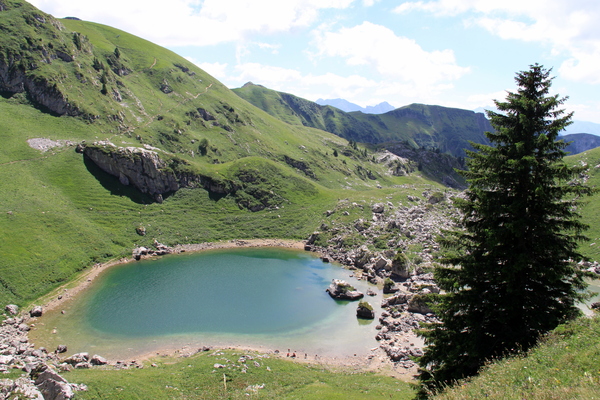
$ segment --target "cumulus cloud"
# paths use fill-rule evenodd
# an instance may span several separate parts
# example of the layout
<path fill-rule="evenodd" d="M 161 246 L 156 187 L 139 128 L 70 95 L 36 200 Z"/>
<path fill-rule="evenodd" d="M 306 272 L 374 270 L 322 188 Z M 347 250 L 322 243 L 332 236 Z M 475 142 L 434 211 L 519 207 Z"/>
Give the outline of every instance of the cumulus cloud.
<path fill-rule="evenodd" d="M 372 79 L 356 74 L 345 76 L 334 73 L 315 74 L 305 73 L 298 70 L 271 66 L 258 63 L 246 63 L 235 66 L 235 73 L 229 76 L 230 87 L 239 87 L 248 81 L 265 86 L 270 89 L 291 93 L 303 98 L 314 101 L 320 98 L 342 98 L 362 106 L 375 105 L 385 100 L 393 104 L 404 105 L 415 102 L 435 104 L 437 99 L 438 92 L 449 89 L 451 85 L 439 85 L 435 90 L 423 90 L 410 82 L 399 81 L 393 78 L 377 80 Z"/>
<path fill-rule="evenodd" d="M 393 10 L 398 13 L 421 11 L 432 13 L 439 16 L 454 16 L 463 14 L 466 23 L 479 26 L 500 38 L 542 43 L 550 47 L 552 55 L 567 57 L 559 69 L 561 76 L 567 79 L 592 83 L 600 83 L 600 31 L 597 27 L 597 23 L 600 19 L 600 3 L 596 0 L 556 0 L 552 1 L 542 0 L 505 0 L 500 2 L 484 0 L 438 0 L 430 1 L 404 2 Z"/>
<path fill-rule="evenodd" d="M 458 79 L 469 71 L 468 68 L 457 65 L 453 51 L 448 49 L 429 52 L 422 49 L 415 41 L 405 37 L 398 36 L 389 28 L 368 22 L 364 22 L 360 25 L 350 28 L 343 28 L 337 31 L 322 31 L 316 33 L 316 39 L 319 55 L 344 58 L 348 65 L 359 66 L 366 66 L 377 71 L 384 77 L 413 83 L 420 88 L 430 87 Z"/>
<path fill-rule="evenodd" d="M 227 74 L 228 64 L 224 63 L 214 62 L 216 63 L 198 62 L 193 59 L 188 57 L 187 59 L 195 64 L 203 70 L 214 77 L 220 80 L 228 78 L 228 72 Z"/>
<path fill-rule="evenodd" d="M 101 2 L 90 2 L 78 0 L 28 0 L 35 6 L 58 17 L 72 16 L 113 26 L 165 46 L 172 45 L 210 45 L 246 39 L 251 34 L 274 34 L 308 27 L 318 19 L 320 9 L 341 9 L 349 7 L 355 0 L 255 0 L 251 2 L 244 0 L 170 0 L 167 7 L 164 3 L 139 0 L 105 0 Z"/>

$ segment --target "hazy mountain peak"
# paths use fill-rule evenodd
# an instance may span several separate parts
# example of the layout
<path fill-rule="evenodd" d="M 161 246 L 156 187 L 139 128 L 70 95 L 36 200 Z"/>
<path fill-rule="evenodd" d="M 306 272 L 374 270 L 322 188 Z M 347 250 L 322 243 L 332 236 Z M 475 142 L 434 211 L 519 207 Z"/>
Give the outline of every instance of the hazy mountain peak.
<path fill-rule="evenodd" d="M 373 106 L 362 107 L 356 104 L 350 102 L 344 99 L 337 98 L 339 99 L 318 99 L 316 103 L 323 106 L 328 105 L 335 107 L 343 111 L 347 112 L 351 112 L 358 111 L 369 114 L 382 114 L 394 110 L 395 108 L 387 102 L 383 102 L 377 105 Z"/>

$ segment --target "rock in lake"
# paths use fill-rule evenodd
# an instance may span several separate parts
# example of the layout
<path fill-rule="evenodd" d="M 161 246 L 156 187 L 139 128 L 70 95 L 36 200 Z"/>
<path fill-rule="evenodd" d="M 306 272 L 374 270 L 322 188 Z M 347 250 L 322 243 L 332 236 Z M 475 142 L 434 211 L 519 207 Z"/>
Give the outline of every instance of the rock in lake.
<path fill-rule="evenodd" d="M 369 303 L 365 301 L 361 301 L 358 306 L 357 309 L 357 316 L 358 318 L 367 319 L 373 319 L 375 318 L 375 314 L 373 308 Z"/>
<path fill-rule="evenodd" d="M 351 285 L 345 281 L 337 279 L 333 279 L 331 284 L 326 290 L 332 298 L 342 300 L 357 300 L 363 298 L 364 294 L 357 290 Z"/>

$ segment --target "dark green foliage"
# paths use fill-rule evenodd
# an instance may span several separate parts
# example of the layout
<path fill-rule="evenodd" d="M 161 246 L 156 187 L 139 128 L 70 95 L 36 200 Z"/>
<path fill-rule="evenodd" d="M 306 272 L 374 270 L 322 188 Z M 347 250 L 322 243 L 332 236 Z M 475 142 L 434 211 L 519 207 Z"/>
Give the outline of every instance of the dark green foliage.
<path fill-rule="evenodd" d="M 202 138 L 199 143 L 198 149 L 201 155 L 203 155 L 203 156 L 207 154 L 209 143 L 208 139 L 204 138 Z"/>
<path fill-rule="evenodd" d="M 500 113 L 488 113 L 497 132 L 487 134 L 493 146 L 472 144 L 479 152 L 468 152 L 468 171 L 462 172 L 470 184 L 465 200 L 458 203 L 462 216 L 460 221 L 465 231 L 447 232 L 441 243 L 446 250 L 443 260 L 444 267 L 436 268 L 435 275 L 440 287 L 448 293 L 436 299 L 436 311 L 442 323 L 431 325 L 423 333 L 427 347 L 424 355 L 420 360 L 420 379 L 426 389 L 435 389 L 464 377 L 474 375 L 487 360 L 531 348 L 541 335 L 579 314 L 576 304 L 584 297 L 583 272 L 572 262 L 582 258 L 577 249 L 577 243 L 584 238 L 581 233 L 586 227 L 579 219 L 577 209 L 581 196 L 593 192 L 577 179 L 584 169 L 580 166 L 569 167 L 563 162 L 565 143 L 557 140 L 559 132 L 570 123 L 571 115 L 557 108 L 567 99 L 548 95 L 551 82 L 550 71 L 536 64 L 527 71 L 517 73 L 518 92 L 508 94 L 506 102 L 495 102 Z"/>
<path fill-rule="evenodd" d="M 78 32 L 74 32 L 73 35 L 73 41 L 77 49 L 80 50 L 82 49 L 81 36 Z"/>

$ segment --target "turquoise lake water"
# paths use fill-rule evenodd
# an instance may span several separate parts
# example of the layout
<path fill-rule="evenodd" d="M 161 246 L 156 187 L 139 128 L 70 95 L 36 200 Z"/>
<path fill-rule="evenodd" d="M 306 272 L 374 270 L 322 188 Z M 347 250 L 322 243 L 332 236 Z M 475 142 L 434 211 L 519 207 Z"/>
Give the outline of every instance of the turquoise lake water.
<path fill-rule="evenodd" d="M 217 346 L 242 346 L 273 349 L 331 356 L 363 355 L 376 345 L 375 321 L 357 320 L 356 315 L 357 302 L 335 301 L 325 291 L 333 278 L 346 279 L 365 294 L 370 284 L 351 278 L 351 272 L 336 265 L 325 263 L 306 252 L 277 248 L 239 248 L 169 256 L 112 267 L 97 278 L 90 289 L 63 307 L 64 315 L 57 310 L 46 314 L 32 333 L 37 346 L 42 345 L 50 349 L 59 344 L 67 344 L 69 352 L 86 351 L 112 358 L 130 358 L 163 350 L 206 345 Z M 366 297 L 379 315 L 382 296 Z"/>

